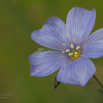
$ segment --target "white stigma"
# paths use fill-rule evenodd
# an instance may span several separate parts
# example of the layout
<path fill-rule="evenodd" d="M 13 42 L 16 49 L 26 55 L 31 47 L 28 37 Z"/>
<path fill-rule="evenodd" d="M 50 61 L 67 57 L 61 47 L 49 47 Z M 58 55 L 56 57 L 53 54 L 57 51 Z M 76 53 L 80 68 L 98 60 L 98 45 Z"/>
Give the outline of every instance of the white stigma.
<path fill-rule="evenodd" d="M 67 49 L 66 52 L 69 52 L 71 50 Z"/>
<path fill-rule="evenodd" d="M 80 48 L 80 46 L 78 46 L 77 45 L 76 50 L 79 50 Z"/>
<path fill-rule="evenodd" d="M 75 52 L 75 54 L 76 56 L 78 52 Z"/>
<path fill-rule="evenodd" d="M 74 45 L 72 43 L 71 46 L 72 50 L 74 47 Z"/>

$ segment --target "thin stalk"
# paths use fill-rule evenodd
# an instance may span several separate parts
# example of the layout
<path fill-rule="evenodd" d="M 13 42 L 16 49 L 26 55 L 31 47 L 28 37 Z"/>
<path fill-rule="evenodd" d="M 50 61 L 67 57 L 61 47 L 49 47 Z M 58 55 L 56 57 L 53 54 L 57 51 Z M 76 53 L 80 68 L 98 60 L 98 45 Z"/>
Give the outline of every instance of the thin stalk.
<path fill-rule="evenodd" d="M 103 89 L 103 86 L 100 81 L 99 81 L 95 75 L 93 75 L 94 78 Z"/>

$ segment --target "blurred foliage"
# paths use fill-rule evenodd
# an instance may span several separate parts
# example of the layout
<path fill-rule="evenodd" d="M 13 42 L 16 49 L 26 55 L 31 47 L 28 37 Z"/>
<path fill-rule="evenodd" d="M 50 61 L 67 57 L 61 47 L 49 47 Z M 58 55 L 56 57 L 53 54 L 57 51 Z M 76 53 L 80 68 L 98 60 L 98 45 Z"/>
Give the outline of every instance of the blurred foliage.
<path fill-rule="evenodd" d="M 83 87 L 75 85 L 64 84 L 60 84 L 58 88 L 54 90 L 53 78 L 54 76 L 57 72 L 45 77 L 40 78 L 36 77 L 31 77 L 30 74 L 30 64 L 28 60 L 29 55 L 38 50 L 41 46 L 33 41 L 31 38 L 31 33 L 35 30 L 40 29 L 44 23 L 49 17 L 56 16 L 60 18 L 65 22 L 66 20 L 66 16 L 69 10 L 73 7 L 82 7 L 91 10 L 94 8 L 96 9 L 96 22 L 93 31 L 103 27 L 103 0 L 83 0 L 31 0 L 0 0 L 0 54 L 0 93 L 10 93 L 13 95 L 9 97 L 8 96 L 7 100 L 0 99 L 0 103 L 103 103 L 103 95 L 102 95 L 96 90 L 101 89 L 100 87 L 92 77 L 89 82 Z M 93 59 L 93 63 L 94 62 L 97 69 L 96 74 L 97 78 L 103 83 L 103 57 L 102 57 L 98 59 Z"/>

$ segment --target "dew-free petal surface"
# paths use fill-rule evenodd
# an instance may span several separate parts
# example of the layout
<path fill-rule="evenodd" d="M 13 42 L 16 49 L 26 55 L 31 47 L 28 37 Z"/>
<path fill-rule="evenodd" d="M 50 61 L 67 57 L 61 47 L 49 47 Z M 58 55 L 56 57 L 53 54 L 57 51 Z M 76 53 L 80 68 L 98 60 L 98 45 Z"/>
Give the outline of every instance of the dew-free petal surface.
<path fill-rule="evenodd" d="M 61 68 L 59 71 L 58 75 L 57 76 L 57 80 L 63 83 L 68 84 L 66 83 L 71 84 L 77 84 L 83 86 L 87 83 L 89 79 L 93 76 L 96 70 L 94 65 L 92 61 L 89 59 L 85 57 L 82 56 L 80 57 L 79 58 L 72 61 L 68 62 L 62 67 Z"/>
<path fill-rule="evenodd" d="M 94 26 L 96 14 L 95 9 L 94 9 L 91 11 L 87 10 L 83 8 L 77 7 L 73 8 L 69 11 L 69 12 L 67 16 L 66 26 L 68 33 L 70 39 L 69 39 L 72 43 L 73 38 L 75 41 L 75 45 L 80 45 L 82 42 L 83 41 L 86 39 L 92 30 L 93 26 Z"/>
<path fill-rule="evenodd" d="M 96 31 L 90 35 L 85 43 L 82 48 L 82 54 L 88 57 L 89 58 L 98 58 L 102 56 L 103 56 L 103 28 L 101 29 L 100 29 Z"/>
<path fill-rule="evenodd" d="M 29 56 L 29 60 L 31 64 L 31 68 L 30 73 L 31 76 L 35 76 L 40 77 L 45 76 L 51 74 L 60 68 L 65 61 L 68 60 L 69 60 L 69 56 L 66 55 L 59 52 L 53 51 L 43 51 L 45 52 L 40 52 L 32 54 Z"/>
<path fill-rule="evenodd" d="M 57 50 L 63 51 L 63 50 L 67 47 L 63 46 L 63 43 L 67 45 L 65 46 L 69 46 L 69 41 L 68 37 L 65 23 L 59 18 L 57 17 L 52 17 L 48 19 L 40 30 L 37 30 L 33 32 L 31 36 L 33 40 L 40 44 L 41 45 L 45 47 Z"/>

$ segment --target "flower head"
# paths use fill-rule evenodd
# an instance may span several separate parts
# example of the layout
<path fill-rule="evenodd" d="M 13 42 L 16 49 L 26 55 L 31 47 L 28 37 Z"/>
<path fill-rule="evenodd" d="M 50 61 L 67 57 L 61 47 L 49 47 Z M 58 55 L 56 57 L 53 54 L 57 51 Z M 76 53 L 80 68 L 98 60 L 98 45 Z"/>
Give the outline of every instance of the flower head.
<path fill-rule="evenodd" d="M 96 13 L 94 8 L 92 11 L 90 11 L 79 7 L 75 7 L 70 10 L 67 16 L 66 25 L 60 18 L 56 17 L 52 17 L 48 19 L 40 30 L 37 30 L 33 32 L 31 36 L 33 40 L 43 46 L 55 50 L 53 51 L 46 51 L 35 53 L 29 56 L 29 60 L 31 64 L 31 68 L 30 72 L 31 76 L 35 76 L 39 77 L 46 76 L 53 73 L 54 72 L 60 68 L 60 69 L 57 75 L 57 81 L 64 83 L 82 85 L 80 86 L 84 86 L 88 81 L 94 74 L 96 70 L 94 65 L 92 61 L 88 58 L 98 58 L 102 56 L 103 54 L 103 28 L 96 31 L 89 36 L 89 35 L 91 32 L 95 22 Z"/>

